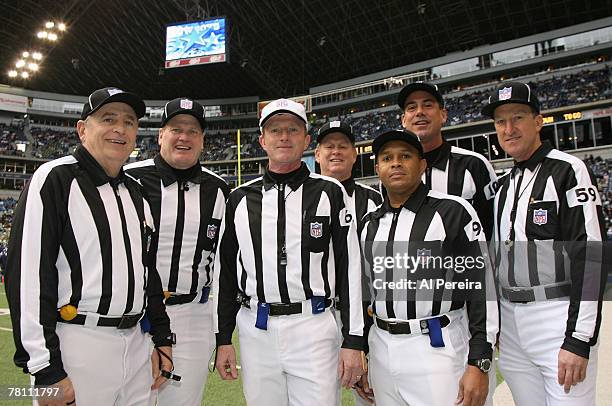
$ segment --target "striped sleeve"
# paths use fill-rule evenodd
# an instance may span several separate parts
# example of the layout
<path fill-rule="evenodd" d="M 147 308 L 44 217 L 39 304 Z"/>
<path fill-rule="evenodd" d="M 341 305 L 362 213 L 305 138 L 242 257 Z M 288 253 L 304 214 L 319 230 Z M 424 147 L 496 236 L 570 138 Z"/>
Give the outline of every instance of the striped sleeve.
<path fill-rule="evenodd" d="M 343 341 L 342 348 L 365 350 L 364 327 L 364 315 L 362 303 L 361 268 L 359 243 L 356 226 L 356 219 L 349 205 L 349 197 L 342 186 L 336 189 L 339 194 L 330 200 L 341 203 L 335 212 L 339 215 L 332 216 L 331 227 L 334 255 L 334 260 L 336 265 L 337 279 L 336 283 L 338 295 L 342 304 L 341 311 Z"/>
<path fill-rule="evenodd" d="M 61 211 L 63 199 L 58 181 L 51 173 L 53 165 L 43 165 L 33 176 L 20 198 L 15 210 L 8 250 L 8 261 L 6 279 L 6 287 L 13 327 L 13 333 L 16 347 L 15 362 L 25 372 L 34 375 L 36 385 L 46 385 L 55 383 L 68 376 L 63 368 L 60 351 L 59 339 L 55 332 L 57 315 L 58 289 L 58 273 L 55 265 L 58 255 L 61 237 L 61 224 L 67 215 Z"/>
<path fill-rule="evenodd" d="M 591 346 L 596 343 L 600 326 L 603 290 L 605 286 L 604 251 L 602 242 L 605 238 L 600 196 L 587 168 L 583 162 L 572 156 L 570 173 L 566 176 L 558 178 L 567 180 L 567 184 L 562 188 L 565 194 L 560 203 L 559 214 L 561 221 L 561 238 L 565 245 L 571 263 L 570 267 L 571 289 L 565 339 L 562 348 L 583 357 L 588 358 Z M 552 151 L 549 156 L 558 159 L 566 157 L 557 157 L 557 151 Z"/>
<path fill-rule="evenodd" d="M 213 302 L 213 330 L 216 334 L 216 342 L 218 346 L 231 344 L 232 335 L 236 325 L 236 318 L 240 305 L 236 300 L 238 292 L 237 265 L 239 249 L 234 220 L 234 214 L 236 209 L 234 205 L 237 194 L 241 193 L 240 188 L 231 193 L 227 203 L 224 216 L 220 227 L 213 276 L 213 285 L 212 289 L 216 296 Z"/>
<path fill-rule="evenodd" d="M 499 315 L 493 280 L 492 267 L 489 259 L 485 234 L 478 215 L 473 207 L 466 200 L 454 196 L 446 195 L 447 199 L 452 200 L 462 207 L 454 216 L 445 216 L 445 218 L 458 222 L 456 240 L 452 242 L 453 256 L 457 258 L 473 258 L 475 264 L 472 268 L 471 275 L 463 274 L 472 281 L 480 282 L 481 288 L 476 288 L 470 291 L 466 301 L 468 324 L 470 335 L 468 359 L 492 358 L 492 351 L 499 329 Z M 436 196 L 436 192 L 430 192 L 430 195 Z"/>
<path fill-rule="evenodd" d="M 479 154 L 476 154 L 476 158 L 473 159 L 476 168 L 471 171 L 476 187 L 476 192 L 473 198 L 473 205 L 482 224 L 487 241 L 491 239 L 493 230 L 493 207 L 494 199 L 497 189 L 497 177 L 491 164 Z"/>

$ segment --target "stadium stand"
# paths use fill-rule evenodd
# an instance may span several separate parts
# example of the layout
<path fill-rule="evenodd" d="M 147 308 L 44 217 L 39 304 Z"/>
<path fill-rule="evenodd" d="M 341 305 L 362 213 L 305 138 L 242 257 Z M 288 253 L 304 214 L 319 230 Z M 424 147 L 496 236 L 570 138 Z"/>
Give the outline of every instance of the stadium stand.
<path fill-rule="evenodd" d="M 32 148 L 30 152 L 32 157 L 46 159 L 54 159 L 71 153 L 79 142 L 76 132 L 72 129 L 56 130 L 51 128 L 31 127 L 30 132 L 33 139 Z"/>
<path fill-rule="evenodd" d="M 27 141 L 23 130 L 23 126 L 8 125 L 0 122 L 0 155 L 24 156 L 25 155 L 23 151 L 18 150 L 16 143 L 18 141 Z"/>
<path fill-rule="evenodd" d="M 605 223 L 605 228 L 609 240 L 612 240 L 612 163 L 612 159 L 607 159 L 605 160 L 600 157 L 594 157 L 590 155 L 584 158 L 584 160 L 590 168 L 597 181 L 602 199 L 602 207 Z"/>

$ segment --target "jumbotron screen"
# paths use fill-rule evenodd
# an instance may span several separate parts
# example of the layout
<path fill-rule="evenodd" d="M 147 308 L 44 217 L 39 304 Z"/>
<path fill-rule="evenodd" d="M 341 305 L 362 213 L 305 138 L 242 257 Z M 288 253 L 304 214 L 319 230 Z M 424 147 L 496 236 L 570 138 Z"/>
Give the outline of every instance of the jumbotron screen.
<path fill-rule="evenodd" d="M 173 24 L 166 27 L 166 49 L 165 68 L 171 68 L 221 62 L 227 61 L 226 24 L 226 17 L 214 17 L 216 18 L 193 22 L 186 22 Z"/>

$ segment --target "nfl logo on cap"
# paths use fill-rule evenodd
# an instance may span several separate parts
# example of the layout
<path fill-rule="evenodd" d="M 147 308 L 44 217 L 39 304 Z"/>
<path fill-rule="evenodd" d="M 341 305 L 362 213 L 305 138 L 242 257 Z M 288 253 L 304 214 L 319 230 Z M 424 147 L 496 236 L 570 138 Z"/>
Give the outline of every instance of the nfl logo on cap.
<path fill-rule="evenodd" d="M 180 102 L 180 108 L 185 109 L 192 109 L 193 107 L 193 103 L 191 100 L 187 99 L 181 99 Z"/>
<path fill-rule="evenodd" d="M 501 101 L 510 99 L 512 96 L 512 88 L 510 87 L 504 87 L 504 88 L 499 90 L 498 95 L 498 99 Z"/>
<path fill-rule="evenodd" d="M 537 225 L 543 225 L 547 224 L 547 210 L 543 209 L 536 209 L 538 210 L 534 210 L 533 217 L 533 223 Z"/>
<path fill-rule="evenodd" d="M 322 223 L 316 222 L 312 222 L 314 223 L 310 223 L 310 236 L 314 238 L 320 238 L 322 235 Z"/>

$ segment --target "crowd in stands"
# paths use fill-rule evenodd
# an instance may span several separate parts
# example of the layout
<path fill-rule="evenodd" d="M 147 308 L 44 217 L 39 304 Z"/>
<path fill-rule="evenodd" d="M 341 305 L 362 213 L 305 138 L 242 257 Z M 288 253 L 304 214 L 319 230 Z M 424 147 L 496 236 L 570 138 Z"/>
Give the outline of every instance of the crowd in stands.
<path fill-rule="evenodd" d="M 6 250 L 8 242 L 8 239 L 13 218 L 13 214 L 14 208 L 16 204 L 16 200 L 12 198 L 8 198 L 4 199 L 0 199 L 0 271 L 4 272 L 6 265 Z"/>
<path fill-rule="evenodd" d="M 8 125 L 4 123 L 0 123 L 0 155 L 21 156 L 25 156 L 24 151 L 17 149 L 17 142 L 26 140 L 23 129 L 23 125 Z"/>
<path fill-rule="evenodd" d="M 612 241 L 612 159 L 603 160 L 602 158 L 598 157 L 595 158 L 591 155 L 584 159 L 585 163 L 589 166 L 596 180 L 602 199 L 602 208 L 608 240 Z"/>
<path fill-rule="evenodd" d="M 559 75 L 546 79 L 527 82 L 538 96 L 543 111 L 571 105 L 598 101 L 612 98 L 612 69 L 608 68 L 594 71 L 586 70 L 571 74 Z M 480 113 L 481 109 L 486 103 L 492 87 L 455 97 L 449 95 L 445 97 L 446 107 L 448 111 L 448 120 L 447 125 L 454 125 L 478 121 L 485 119 Z"/>
<path fill-rule="evenodd" d="M 31 151 L 31 156 L 36 158 L 53 159 L 61 157 L 72 153 L 78 144 L 79 140 L 76 131 L 68 129 L 60 131 L 49 128 L 35 127 L 31 127 L 30 131 L 33 141 Z"/>
<path fill-rule="evenodd" d="M 587 70 L 564 75 L 559 74 L 545 79 L 538 79 L 528 82 L 534 91 L 538 94 L 543 110 L 612 98 L 612 69 L 608 67 L 598 70 Z M 70 153 L 79 142 L 75 130 L 68 129 L 61 131 L 39 127 L 31 127 L 30 132 L 33 145 L 26 150 L 26 156 L 47 159 L 53 159 Z M 492 87 L 458 93 L 454 90 L 445 95 L 445 102 L 448 113 L 447 127 L 456 125 L 483 120 L 480 111 L 487 99 Z M 351 123 L 357 141 L 372 139 L 382 128 L 400 128 L 401 110 L 385 108 L 380 110 L 372 110 L 366 113 L 348 113 L 339 117 Z M 206 131 L 205 150 L 202 155 L 202 161 L 216 161 L 233 160 L 237 159 L 236 136 L 235 131 L 221 130 L 216 122 L 214 129 Z M 24 155 L 15 148 L 15 140 L 26 139 L 23 128 L 0 124 L 0 154 L 9 155 Z M 266 155 L 258 143 L 258 133 L 251 130 L 242 132 L 241 153 L 243 158 L 258 157 Z M 134 159 L 150 159 L 159 150 L 156 137 L 148 136 L 138 138 L 137 145 L 140 151 Z M 319 127 L 330 119 L 325 117 L 313 122 L 309 132 L 312 137 L 311 149 L 315 147 L 314 139 Z"/>

